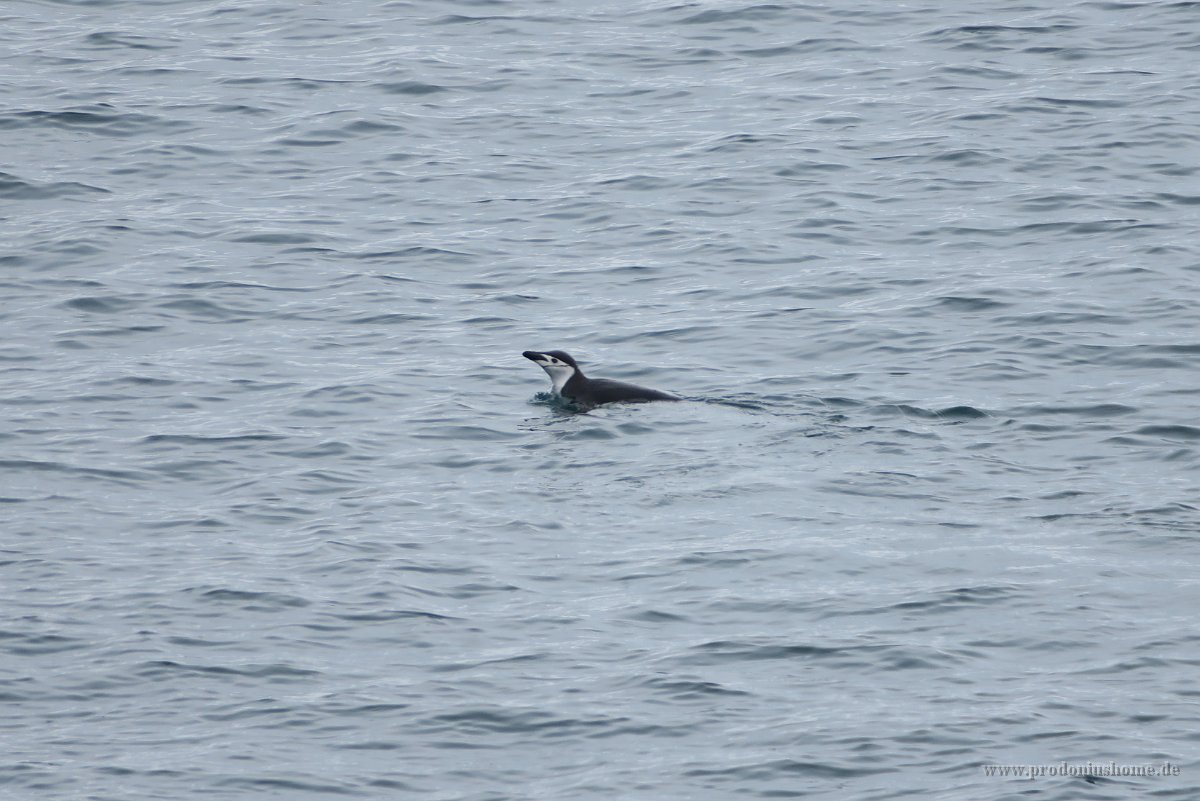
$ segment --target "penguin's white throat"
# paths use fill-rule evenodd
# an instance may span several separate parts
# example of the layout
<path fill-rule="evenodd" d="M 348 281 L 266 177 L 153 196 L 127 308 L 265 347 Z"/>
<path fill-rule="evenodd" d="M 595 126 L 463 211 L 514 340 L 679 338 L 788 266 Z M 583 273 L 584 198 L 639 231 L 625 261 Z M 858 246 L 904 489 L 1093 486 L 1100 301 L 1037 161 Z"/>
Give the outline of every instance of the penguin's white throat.
<path fill-rule="evenodd" d="M 562 390 L 565 385 L 575 373 L 575 368 L 566 364 L 540 363 L 540 365 L 548 373 L 553 385 L 553 391 L 561 396 Z"/>

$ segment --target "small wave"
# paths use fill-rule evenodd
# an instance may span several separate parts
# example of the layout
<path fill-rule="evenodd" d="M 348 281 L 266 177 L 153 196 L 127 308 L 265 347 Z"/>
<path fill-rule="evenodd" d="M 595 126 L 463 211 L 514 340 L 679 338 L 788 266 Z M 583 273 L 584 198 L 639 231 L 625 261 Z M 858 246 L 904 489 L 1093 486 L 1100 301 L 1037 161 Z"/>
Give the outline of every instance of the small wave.
<path fill-rule="evenodd" d="M 447 622 L 461 619 L 455 617 L 422 610 L 398 609 L 386 609 L 368 612 L 335 614 L 331 617 L 351 622 L 386 622 L 415 619 L 436 622 Z"/>
<path fill-rule="evenodd" d="M 1170 439 L 1193 440 L 1200 439 L 1200 428 L 1186 425 L 1150 425 L 1136 429 L 1135 434 L 1146 436 L 1156 436 Z"/>
<path fill-rule="evenodd" d="M 717 9 L 706 10 L 679 20 L 679 24 L 695 25 L 755 20 L 765 20 L 774 19 L 789 11 L 789 6 L 774 4 L 757 4 L 729 10 Z"/>
<path fill-rule="evenodd" d="M 657 694 L 676 701 L 701 700 L 717 697 L 738 696 L 746 696 L 751 694 L 745 691 L 736 689 L 711 681 L 666 678 L 662 677 L 655 677 L 644 682 L 644 686 Z"/>
<path fill-rule="evenodd" d="M 152 679 L 166 679 L 182 674 L 191 674 L 217 676 L 236 676 L 274 680 L 281 680 L 312 677 L 320 675 L 320 671 L 300 668 L 279 663 L 231 667 L 223 665 L 205 665 L 179 662 L 171 660 L 154 660 L 142 663 L 135 671 L 136 675 Z"/>
<path fill-rule="evenodd" d="M 449 87 L 412 80 L 407 81 L 376 84 L 376 87 L 389 94 L 395 94 L 421 96 L 447 91 Z"/>
<path fill-rule="evenodd" d="M 321 240 L 321 237 L 314 236 L 297 232 L 279 231 L 262 231 L 235 237 L 230 241 L 243 243 L 262 244 L 307 244 Z"/>
<path fill-rule="evenodd" d="M 448 731 L 465 732 L 540 734 L 557 739 L 574 734 L 582 734 L 600 728 L 605 728 L 624 719 L 605 716 L 579 717 L 559 715 L 536 709 L 485 706 L 433 715 L 415 723 L 419 730 L 427 733 Z"/>
<path fill-rule="evenodd" d="M 128 49 L 155 51 L 173 49 L 178 45 L 173 42 L 166 42 L 134 34 L 105 31 L 91 33 L 83 38 L 84 45 L 101 48 L 107 48 L 112 47 Z"/>
<path fill-rule="evenodd" d="M 238 319 L 247 319 L 249 315 L 244 311 L 226 306 L 207 300 L 195 298 L 182 298 L 157 304 L 157 308 L 175 310 L 186 312 L 194 319 L 199 318 L 226 321 Z"/>
<path fill-rule="evenodd" d="M 38 656 L 62 653 L 86 648 L 90 645 L 86 640 L 52 633 L 22 633 L 10 631 L 0 631 L 0 651 L 17 656 Z"/>
<path fill-rule="evenodd" d="M 694 768 L 684 771 L 685 776 L 712 778 L 721 777 L 746 781 L 767 781 L 785 778 L 794 781 L 799 777 L 820 780 L 843 780 L 879 774 L 896 772 L 895 768 L 875 765 L 852 767 L 825 762 L 813 762 L 791 759 L 779 759 L 764 762 L 745 764 L 729 767 L 714 767 Z M 781 797 L 792 793 L 779 793 Z M 768 796 L 776 794 L 763 793 Z"/>
<path fill-rule="evenodd" d="M 230 435 L 211 435 L 154 434 L 143 437 L 140 442 L 148 444 L 156 444 L 160 443 L 192 445 L 201 444 L 217 444 L 267 442 L 283 440 L 288 438 L 282 435 L 262 434 Z"/>
<path fill-rule="evenodd" d="M 78 182 L 38 182 L 21 179 L 14 175 L 0 172 L 0 198 L 15 200 L 37 200 L 70 197 L 104 195 L 111 194 L 110 190 Z"/>
<path fill-rule="evenodd" d="M 36 110 L 12 112 L 0 114 L 0 129 L 8 129 L 32 127 L 93 133 L 99 135 L 118 137 L 130 137 L 147 133 L 174 131 L 192 127 L 192 123 L 168 119 L 161 116 L 124 111 L 107 104 L 98 104 L 94 106 L 57 111 Z"/>
<path fill-rule="evenodd" d="M 13 459 L 0 460 L 0 469 L 8 469 L 22 471 L 57 472 L 70 474 L 79 476 L 113 480 L 119 483 L 141 483 L 152 477 L 146 471 L 76 466 L 52 461 Z"/>
<path fill-rule="evenodd" d="M 125 312 L 138 305 L 137 301 L 126 297 L 106 296 L 84 296 L 65 301 L 61 305 L 66 308 L 90 313 L 107 314 L 117 314 Z"/>
<path fill-rule="evenodd" d="M 199 597 L 206 601 L 223 602 L 233 602 L 244 605 L 244 608 L 261 611 L 269 611 L 281 608 L 301 608 L 311 605 L 310 601 L 297 596 L 270 592 L 262 592 L 217 588 L 202 592 Z"/>
<path fill-rule="evenodd" d="M 945 296 L 936 299 L 934 305 L 943 309 L 958 312 L 973 312 L 984 311 L 1007 307 L 1012 304 L 984 297 Z"/>
<path fill-rule="evenodd" d="M 1079 416 L 1085 418 L 1104 418 L 1127 415 L 1139 412 L 1138 408 L 1121 404 L 1109 403 L 1091 405 L 1069 406 L 1038 405 L 1022 407 L 1014 412 L 1015 416 L 1022 417 L 1039 414 Z"/>
<path fill-rule="evenodd" d="M 872 407 L 876 411 L 895 413 L 900 413 L 901 415 L 933 420 L 941 419 L 950 420 L 971 420 L 985 418 L 992 416 L 988 412 L 971 406 L 965 405 L 952 406 L 937 410 L 914 406 L 907 404 L 885 404 Z"/>

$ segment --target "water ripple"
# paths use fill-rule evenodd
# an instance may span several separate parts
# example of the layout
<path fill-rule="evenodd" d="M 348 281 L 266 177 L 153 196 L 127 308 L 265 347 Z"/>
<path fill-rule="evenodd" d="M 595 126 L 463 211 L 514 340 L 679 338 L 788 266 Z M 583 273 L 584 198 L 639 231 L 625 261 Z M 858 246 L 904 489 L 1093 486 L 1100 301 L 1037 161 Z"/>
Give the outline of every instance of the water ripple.
<path fill-rule="evenodd" d="M 14 797 L 163 798 L 331 795 L 448 798 L 1008 798 L 1032 788 L 1048 799 L 1191 798 L 1193 626 L 1200 426 L 1195 421 L 1195 282 L 1198 259 L 1194 2 L 960 5 L 623 2 L 535 9 L 485 0 L 440 4 L 235 4 L 88 0 L 32 5 L 0 31 L 13 67 L 0 116 L 5 142 L 0 370 L 3 632 L 4 786 Z M 592 374 L 676 390 L 686 402 L 570 409 L 520 353 L 530 347 L 567 349 Z M 997 778 L 988 765 L 1087 763 L 1181 764 L 1181 776 Z"/>

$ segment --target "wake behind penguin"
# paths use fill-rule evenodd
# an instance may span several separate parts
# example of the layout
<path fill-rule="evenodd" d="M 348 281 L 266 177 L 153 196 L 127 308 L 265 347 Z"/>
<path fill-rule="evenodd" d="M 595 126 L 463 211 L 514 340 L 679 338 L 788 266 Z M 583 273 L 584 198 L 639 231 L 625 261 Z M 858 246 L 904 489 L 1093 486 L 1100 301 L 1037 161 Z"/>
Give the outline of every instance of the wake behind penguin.
<path fill-rule="evenodd" d="M 556 350 L 547 352 L 525 351 L 522 355 L 542 367 L 550 377 L 554 394 L 582 409 L 587 410 L 603 404 L 618 402 L 676 401 L 682 399 L 669 393 L 624 382 L 607 379 L 592 379 L 585 376 L 573 358 L 565 352 Z"/>

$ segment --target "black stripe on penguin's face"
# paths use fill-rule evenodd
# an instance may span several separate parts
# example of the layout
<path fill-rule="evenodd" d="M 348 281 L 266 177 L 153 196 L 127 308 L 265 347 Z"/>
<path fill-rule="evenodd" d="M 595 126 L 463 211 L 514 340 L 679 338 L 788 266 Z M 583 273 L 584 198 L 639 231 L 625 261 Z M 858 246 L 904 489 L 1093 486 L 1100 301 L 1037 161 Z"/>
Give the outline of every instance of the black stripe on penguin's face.
<path fill-rule="evenodd" d="M 563 351 L 559 350 L 552 351 L 546 352 L 543 355 L 550 357 L 554 360 L 568 365 L 574 368 L 578 368 L 575 360 L 570 355 Z"/>
<path fill-rule="evenodd" d="M 574 359 L 568 354 L 562 351 L 556 351 L 547 352 L 527 351 L 523 352 L 523 357 L 531 360 L 544 367 L 551 365 L 566 365 L 577 369 L 577 365 Z"/>

